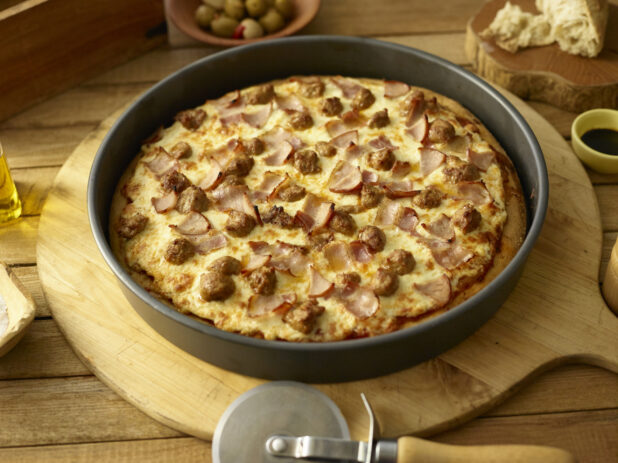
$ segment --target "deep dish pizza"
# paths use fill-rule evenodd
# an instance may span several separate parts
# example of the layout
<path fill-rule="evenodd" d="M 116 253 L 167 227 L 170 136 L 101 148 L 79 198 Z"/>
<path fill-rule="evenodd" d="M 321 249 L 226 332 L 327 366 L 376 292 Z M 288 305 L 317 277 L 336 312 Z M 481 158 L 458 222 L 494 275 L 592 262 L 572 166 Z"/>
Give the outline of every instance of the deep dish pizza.
<path fill-rule="evenodd" d="M 483 288 L 511 260 L 525 235 L 525 209 L 517 173 L 502 148 L 478 119 L 456 102 L 431 91 L 398 82 L 336 76 L 291 77 L 240 90 L 177 114 L 173 126 L 160 129 L 147 141 L 119 183 L 112 204 L 110 231 L 113 250 L 139 284 L 178 310 L 225 330 L 250 336 L 291 341 L 329 341 L 372 336 L 394 331 L 451 308 Z"/>

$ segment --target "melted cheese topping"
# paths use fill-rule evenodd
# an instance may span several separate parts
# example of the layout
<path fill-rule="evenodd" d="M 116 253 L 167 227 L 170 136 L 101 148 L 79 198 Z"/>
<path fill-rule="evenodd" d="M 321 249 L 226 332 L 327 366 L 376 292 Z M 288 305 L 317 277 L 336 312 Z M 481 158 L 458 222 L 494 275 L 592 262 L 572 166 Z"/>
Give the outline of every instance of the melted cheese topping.
<path fill-rule="evenodd" d="M 427 244 L 433 237 L 421 226 L 438 220 L 443 214 L 450 218 L 467 202 L 461 198 L 456 185 L 445 180 L 444 163 L 427 176 L 421 175 L 419 149 L 423 146 L 406 132 L 406 108 L 408 97 L 419 88 L 412 88 L 405 94 L 395 98 L 385 98 L 385 81 L 366 79 L 348 79 L 368 89 L 375 95 L 375 103 L 360 112 L 367 118 L 379 110 L 387 109 L 390 123 L 382 128 L 358 127 L 358 144 L 371 152 L 368 142 L 383 134 L 397 148 L 393 152 L 397 160 L 410 162 L 412 170 L 403 178 L 412 180 L 416 191 L 432 186 L 441 190 L 445 196 L 438 207 L 427 209 L 419 208 L 411 197 L 395 199 L 404 206 L 414 208 L 420 222 L 413 234 L 394 226 L 381 227 L 386 235 L 386 246 L 367 263 L 355 262 L 351 269 L 361 275 L 361 286 L 370 288 L 372 278 L 392 251 L 403 249 L 413 253 L 416 264 L 412 272 L 399 276 L 399 289 L 391 296 L 380 296 L 378 312 L 367 318 L 359 318 L 346 309 L 341 299 L 335 296 L 316 298 L 324 310 L 308 334 L 302 333 L 283 321 L 280 310 L 251 318 L 248 314 L 248 304 L 253 292 L 244 276 L 232 275 L 236 288 L 232 296 L 222 301 L 205 302 L 200 295 L 200 276 L 216 258 L 231 256 L 245 263 L 252 252 L 248 241 L 282 242 L 308 246 L 308 235 L 302 228 L 286 229 L 273 225 L 256 226 L 247 237 L 239 238 L 228 236 L 228 245 L 204 255 L 196 254 L 180 265 L 172 264 L 165 259 L 166 249 L 171 241 L 182 236 L 170 226 L 180 224 L 186 216 L 175 210 L 157 214 L 151 200 L 165 194 L 160 181 L 145 164 L 153 158 L 153 148 L 161 147 L 169 152 L 177 142 L 184 141 L 192 147 L 192 156 L 178 160 L 180 170 L 196 186 L 214 166 L 208 155 L 233 139 L 245 140 L 260 136 L 280 126 L 293 133 L 310 149 L 318 142 L 331 140 L 324 124 L 338 117 L 326 117 L 319 108 L 326 97 L 339 97 L 343 105 L 343 112 L 350 110 L 352 100 L 344 96 L 340 87 L 324 76 L 325 90 L 321 97 L 303 98 L 299 86 L 303 84 L 296 78 L 273 82 L 277 96 L 295 95 L 313 117 L 313 126 L 303 131 L 293 131 L 288 124 L 290 116 L 273 102 L 273 111 L 263 127 L 255 128 L 243 122 L 225 125 L 221 122 L 216 102 L 208 101 L 201 107 L 208 116 L 197 130 L 187 130 L 179 121 L 165 129 L 160 140 L 143 146 L 137 162 L 117 190 L 115 201 L 126 201 L 122 194 L 130 197 L 130 204 L 118 213 L 124 215 L 137 211 L 149 218 L 145 229 L 131 239 L 118 238 L 114 226 L 119 217 L 112 217 L 111 231 L 118 243 L 119 256 L 140 283 L 182 312 L 195 315 L 221 329 L 253 336 L 292 341 L 327 341 L 374 335 L 392 331 L 442 308 L 443 304 L 417 290 L 418 286 L 446 275 L 450 281 L 452 297 L 483 277 L 494 256 L 506 218 L 504 181 L 500 164 L 495 161 L 479 175 L 491 198 L 489 203 L 475 206 L 482 216 L 480 227 L 466 234 L 456 226 L 453 245 L 459 245 L 474 254 L 472 258 L 453 269 L 447 269 L 438 264 Z M 263 159 L 273 150 L 268 148 L 263 154 L 254 157 L 255 163 L 245 181 L 251 191 L 260 185 L 266 172 L 285 173 L 308 192 L 335 204 L 337 208 L 359 205 L 359 193 L 333 193 L 328 187 L 331 172 L 344 157 L 344 150 L 339 148 L 337 156 L 319 158 L 320 173 L 303 175 L 289 161 L 280 166 L 267 166 Z M 457 143 L 435 143 L 434 147 L 453 159 L 468 163 L 467 151 L 486 152 L 495 149 L 474 128 L 481 122 L 464 120 L 440 103 L 426 113 L 430 124 L 437 119 L 449 121 L 455 129 Z M 277 272 L 276 294 L 296 293 L 298 303 L 308 299 L 309 269 L 297 278 L 286 272 Z M 333 283 L 337 282 L 337 272 L 333 271 L 321 250 L 310 247 L 307 256 L 322 276 Z M 228 214 L 215 208 L 211 200 L 211 206 L 203 213 L 214 229 L 224 232 Z M 305 201 L 287 202 L 276 199 L 257 206 L 262 215 L 274 205 L 281 206 L 293 217 Z M 374 223 L 378 207 L 352 214 L 358 229 Z M 365 154 L 350 163 L 377 172 L 381 181 L 392 181 L 390 172 L 376 171 L 370 167 Z M 359 238 L 334 232 L 335 241 L 349 242 Z M 263 105 L 247 105 L 242 110 L 247 113 L 257 112 Z M 254 88 L 241 90 L 243 97 Z"/>

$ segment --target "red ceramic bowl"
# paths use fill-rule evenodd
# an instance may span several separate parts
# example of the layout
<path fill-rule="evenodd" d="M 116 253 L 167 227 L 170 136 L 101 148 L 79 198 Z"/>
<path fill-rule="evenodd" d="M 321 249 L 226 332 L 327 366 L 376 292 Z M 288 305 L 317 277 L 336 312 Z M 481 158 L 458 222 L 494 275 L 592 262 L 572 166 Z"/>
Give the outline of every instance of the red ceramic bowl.
<path fill-rule="evenodd" d="M 318 11 L 320 4 L 320 0 L 292 0 L 294 7 L 294 15 L 286 24 L 284 28 L 275 33 L 266 35 L 256 39 L 235 39 L 219 37 L 199 27 L 195 19 L 195 10 L 202 4 L 201 0 L 170 0 L 168 4 L 168 15 L 175 26 L 187 35 L 201 42 L 212 45 L 226 47 L 231 47 L 290 35 L 295 33 L 304 27 L 314 18 Z"/>

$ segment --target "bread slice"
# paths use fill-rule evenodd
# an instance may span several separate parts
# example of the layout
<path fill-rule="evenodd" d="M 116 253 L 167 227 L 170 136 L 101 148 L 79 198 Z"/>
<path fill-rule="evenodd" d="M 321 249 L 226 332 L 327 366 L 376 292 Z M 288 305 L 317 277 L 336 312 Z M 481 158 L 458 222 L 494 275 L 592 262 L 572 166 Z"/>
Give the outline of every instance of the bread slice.
<path fill-rule="evenodd" d="M 577 54 L 588 57 L 593 57 L 599 54 L 603 45 L 609 10 L 607 0 L 536 0 L 536 7 L 548 20 L 551 26 L 551 34 L 562 50 L 572 54 Z"/>

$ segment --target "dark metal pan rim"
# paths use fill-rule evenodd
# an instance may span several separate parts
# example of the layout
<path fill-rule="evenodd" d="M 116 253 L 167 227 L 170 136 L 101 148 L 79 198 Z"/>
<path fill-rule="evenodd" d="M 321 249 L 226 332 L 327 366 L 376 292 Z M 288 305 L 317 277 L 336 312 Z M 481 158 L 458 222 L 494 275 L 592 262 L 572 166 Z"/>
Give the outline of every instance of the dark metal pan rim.
<path fill-rule="evenodd" d="M 416 325 L 394 332 L 366 338 L 314 343 L 302 343 L 259 339 L 220 330 L 184 315 L 162 302 L 136 283 L 116 259 L 106 238 L 106 230 L 100 218 L 91 206 L 97 193 L 93 187 L 94 179 L 105 161 L 104 151 L 99 149 L 93 162 L 88 184 L 88 214 L 95 241 L 106 262 L 120 282 L 144 302 L 167 317 L 193 330 L 227 341 L 274 351 L 282 349 L 298 352 L 316 352 L 323 351 L 338 352 L 358 349 L 362 347 L 379 346 L 429 331 L 469 312 L 478 304 L 492 294 L 499 292 L 504 284 L 523 266 L 541 230 L 547 209 L 548 193 L 547 171 L 539 145 L 530 127 L 513 105 L 488 83 L 466 70 L 437 56 L 401 45 L 365 38 L 320 35 L 283 38 L 239 47 L 248 52 L 254 49 L 275 47 L 282 42 L 295 44 L 324 42 L 352 44 L 360 47 L 369 44 L 413 54 L 447 69 L 461 78 L 472 82 L 498 102 L 524 134 L 531 149 L 533 166 L 541 180 L 538 184 L 537 206 L 533 212 L 523 244 L 511 261 L 493 281 L 469 299 L 441 314 L 423 321 Z M 101 147 L 105 146 L 118 127 L 125 124 L 137 107 L 158 91 L 176 79 L 178 75 L 209 64 L 209 61 L 216 60 L 238 53 L 239 48 L 219 52 L 201 59 L 177 71 L 156 84 L 136 100 L 115 122 L 102 142 Z"/>

